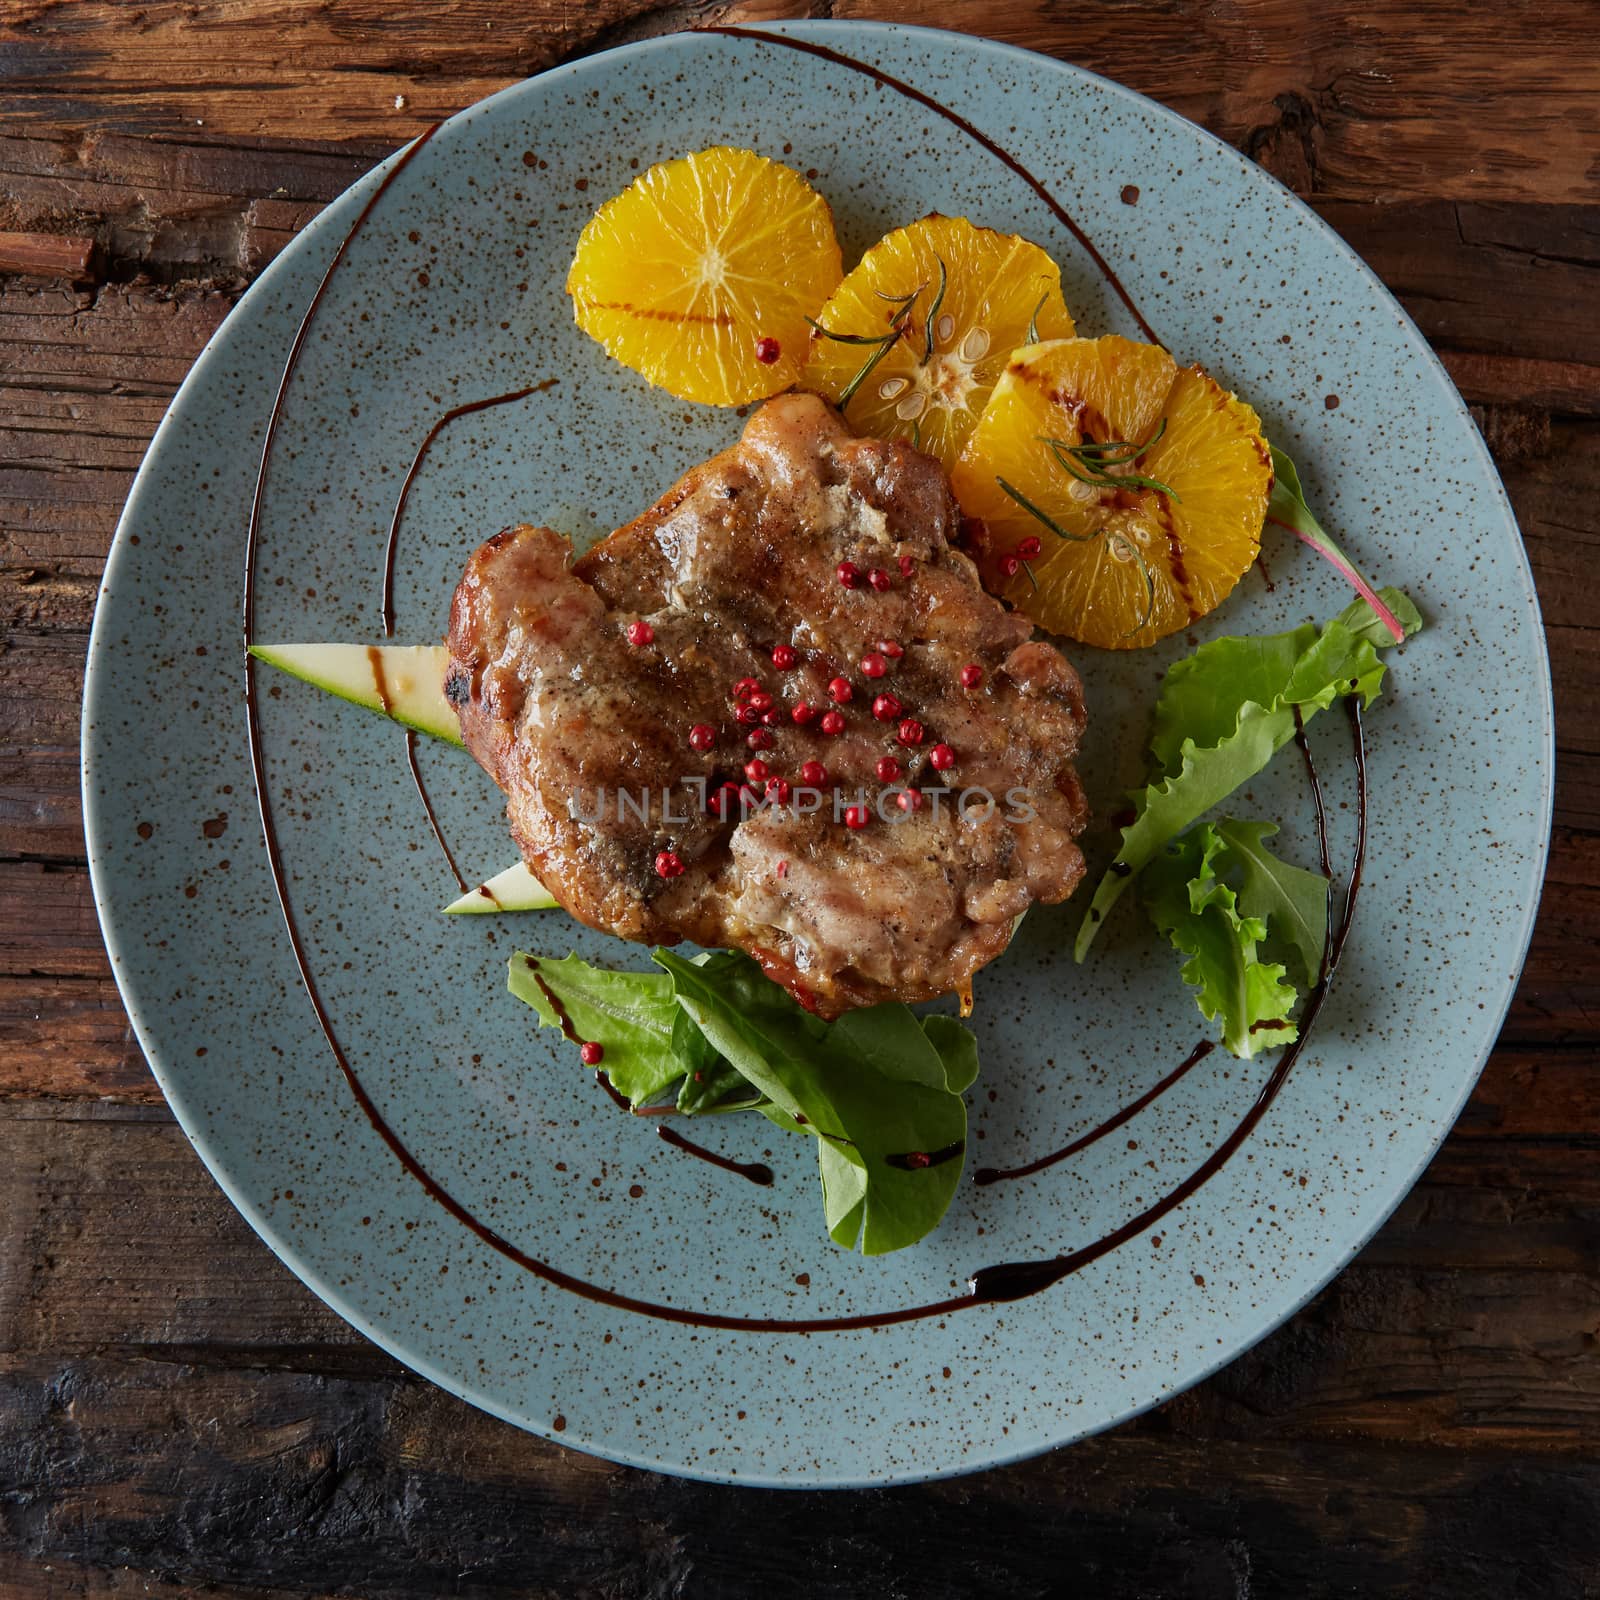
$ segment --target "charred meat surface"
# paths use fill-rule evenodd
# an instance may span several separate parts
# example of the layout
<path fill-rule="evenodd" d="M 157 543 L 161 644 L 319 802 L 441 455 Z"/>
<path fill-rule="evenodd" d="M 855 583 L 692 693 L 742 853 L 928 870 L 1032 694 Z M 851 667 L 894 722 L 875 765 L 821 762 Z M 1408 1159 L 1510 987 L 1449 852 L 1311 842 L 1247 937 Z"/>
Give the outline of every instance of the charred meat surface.
<path fill-rule="evenodd" d="M 452 602 L 448 688 L 468 748 L 507 794 L 511 830 L 528 864 L 574 917 L 629 940 L 744 948 L 804 1003 L 827 1015 L 886 1000 L 916 1001 L 967 988 L 973 973 L 1005 949 L 1015 918 L 1035 901 L 1061 901 L 1080 881 L 1086 805 L 1073 765 L 1085 722 L 1080 679 L 1068 661 L 981 589 L 974 565 L 956 546 L 960 514 L 939 464 L 902 444 L 855 438 L 820 399 L 792 394 L 767 403 L 733 447 L 690 471 L 658 504 L 574 562 L 565 538 L 527 525 L 500 532 L 474 554 Z"/>

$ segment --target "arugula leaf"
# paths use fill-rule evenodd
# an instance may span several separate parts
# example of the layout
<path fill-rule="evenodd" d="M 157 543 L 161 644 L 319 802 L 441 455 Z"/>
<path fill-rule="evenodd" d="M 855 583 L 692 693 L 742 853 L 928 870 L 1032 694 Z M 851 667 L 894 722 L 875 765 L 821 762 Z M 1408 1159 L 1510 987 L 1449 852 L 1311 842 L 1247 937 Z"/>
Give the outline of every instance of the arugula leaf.
<path fill-rule="evenodd" d="M 1295 465 L 1287 454 L 1275 446 L 1270 446 L 1274 480 L 1266 515 L 1267 519 L 1289 530 L 1333 565 L 1356 589 L 1394 643 L 1400 643 L 1411 629 L 1385 603 L 1388 591 L 1380 597 L 1350 559 L 1318 523 L 1307 505 Z"/>
<path fill-rule="evenodd" d="M 666 950 L 656 950 L 653 958 L 673 977 L 679 1002 L 713 1046 L 770 1102 L 760 1108 L 775 1125 L 816 1138 L 827 1228 L 836 1243 L 873 1255 L 899 1249 L 925 1236 L 944 1215 L 960 1179 L 966 1135 L 966 1109 L 957 1086 L 965 1087 L 976 1064 L 976 1041 L 953 1019 L 939 1019 L 930 1030 L 906 1006 L 884 1005 L 850 1013 L 831 1025 L 806 1012 L 744 955 L 719 953 L 697 966 Z"/>
<path fill-rule="evenodd" d="M 1309 624 L 1266 639 L 1229 637 L 1211 641 L 1168 670 L 1158 700 L 1151 746 L 1158 770 L 1150 783 L 1134 796 L 1135 819 L 1125 827 L 1118 854 L 1097 888 L 1075 942 L 1075 958 L 1082 962 L 1103 920 L 1129 884 L 1167 843 L 1260 771 L 1294 735 L 1296 709 L 1304 721 L 1346 694 L 1359 694 L 1366 705 L 1378 694 L 1385 670 L 1376 653 L 1379 641 L 1388 642 L 1374 611 L 1359 600 L 1320 630 Z M 1422 625 L 1419 612 L 1401 592 L 1389 589 L 1384 595 L 1408 635 Z"/>
<path fill-rule="evenodd" d="M 1228 849 L 1216 826 L 1205 824 L 1169 845 L 1150 863 L 1141 880 L 1140 894 L 1154 922 L 1188 960 L 1182 969 L 1183 980 L 1195 987 L 1198 1006 L 1206 1018 L 1221 1021 L 1224 1045 L 1237 1057 L 1249 1058 L 1257 1051 L 1293 1041 L 1298 1031 L 1288 1015 L 1299 998 L 1282 965 L 1258 960 L 1258 946 L 1267 936 L 1267 922 L 1240 913 L 1236 892 L 1219 877 L 1220 859 Z"/>
<path fill-rule="evenodd" d="M 1264 922 L 1268 928 L 1266 952 L 1274 958 L 1292 954 L 1305 985 L 1315 984 L 1319 975 L 1328 931 L 1328 878 L 1283 861 L 1269 850 L 1263 841 L 1279 831 L 1277 823 L 1221 818 L 1213 827 L 1226 852 L 1226 860 L 1238 869 L 1237 895 L 1239 911 L 1246 917 Z"/>

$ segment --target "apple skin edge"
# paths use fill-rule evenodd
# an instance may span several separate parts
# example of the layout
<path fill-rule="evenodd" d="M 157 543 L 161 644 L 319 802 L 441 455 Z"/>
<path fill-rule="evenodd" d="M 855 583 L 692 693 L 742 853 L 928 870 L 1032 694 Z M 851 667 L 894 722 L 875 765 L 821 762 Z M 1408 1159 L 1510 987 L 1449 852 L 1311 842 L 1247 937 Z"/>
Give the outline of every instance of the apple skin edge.
<path fill-rule="evenodd" d="M 350 643 L 294 643 L 250 646 L 255 658 L 334 696 L 382 714 L 399 723 L 447 743 L 463 747 L 456 713 L 443 694 L 443 679 L 449 657 L 444 646 L 363 645 Z"/>
<path fill-rule="evenodd" d="M 524 863 L 518 862 L 443 908 L 447 914 L 479 914 L 543 910 L 558 907 L 556 900 Z"/>
<path fill-rule="evenodd" d="M 442 684 L 449 656 L 443 646 L 368 645 L 329 642 L 253 645 L 250 653 L 257 659 L 323 691 L 459 748 L 463 747 L 456 713 L 443 694 Z M 553 908 L 558 904 L 525 864 L 517 863 L 443 909 L 455 915 L 539 910 Z"/>

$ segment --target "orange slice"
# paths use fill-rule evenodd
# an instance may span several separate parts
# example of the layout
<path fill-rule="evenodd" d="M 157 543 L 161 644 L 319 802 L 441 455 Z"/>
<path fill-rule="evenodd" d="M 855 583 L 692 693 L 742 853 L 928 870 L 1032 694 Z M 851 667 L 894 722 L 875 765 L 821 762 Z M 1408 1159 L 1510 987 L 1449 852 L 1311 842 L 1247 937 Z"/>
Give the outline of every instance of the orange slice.
<path fill-rule="evenodd" d="M 818 316 L 802 384 L 840 405 L 854 428 L 869 436 L 906 439 L 950 468 L 956 463 L 1013 348 L 1037 339 L 1071 336 L 1074 324 L 1062 300 L 1059 269 L 1041 248 L 1020 237 L 978 227 L 966 219 L 933 215 L 886 235 L 842 282 Z"/>
<path fill-rule="evenodd" d="M 578 324 L 614 357 L 679 398 L 727 406 L 760 399 L 793 385 L 805 361 L 809 321 L 840 281 L 842 265 L 828 203 L 794 171 L 748 150 L 717 146 L 653 167 L 599 210 L 583 230 L 566 284 Z"/>
<path fill-rule="evenodd" d="M 1043 343 L 1017 351 L 1000 378 L 951 478 L 964 512 L 986 523 L 989 537 L 980 558 L 987 584 L 1048 630 L 1108 649 L 1146 646 L 1207 614 L 1229 593 L 1256 557 L 1272 481 L 1271 457 L 1255 412 L 1196 367 L 1178 368 L 1165 349 L 1110 336 Z"/>

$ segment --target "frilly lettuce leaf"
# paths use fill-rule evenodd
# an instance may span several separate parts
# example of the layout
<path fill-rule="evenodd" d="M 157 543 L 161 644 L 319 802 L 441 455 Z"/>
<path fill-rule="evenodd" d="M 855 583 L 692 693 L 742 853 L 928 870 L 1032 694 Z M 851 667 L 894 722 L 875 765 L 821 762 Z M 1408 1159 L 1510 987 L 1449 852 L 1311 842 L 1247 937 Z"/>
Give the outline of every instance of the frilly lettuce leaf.
<path fill-rule="evenodd" d="M 830 1024 L 807 1012 L 744 955 L 725 952 L 688 958 L 657 949 L 658 973 L 608 972 L 572 956 L 558 962 L 518 952 L 510 964 L 509 987 L 551 1027 L 561 1022 L 541 979 L 568 1014 L 574 1033 L 604 1046 L 603 1067 L 615 1088 L 635 1106 L 660 1105 L 676 1085 L 676 1108 L 691 1113 L 728 1109 L 759 1109 L 778 1127 L 816 1139 L 827 1229 L 837 1244 L 878 1255 L 914 1243 L 938 1224 L 954 1195 L 965 1159 L 966 1109 L 962 1094 L 978 1074 L 977 1042 L 969 1030 L 949 1016 L 920 1020 L 903 1004 L 856 1010 Z"/>
<path fill-rule="evenodd" d="M 1319 975 L 1328 933 L 1328 878 L 1284 861 L 1269 850 L 1264 841 L 1279 831 L 1277 823 L 1221 818 L 1213 825 L 1228 863 L 1236 869 L 1238 909 L 1245 916 L 1266 923 L 1268 933 L 1264 948 L 1270 959 L 1291 961 L 1304 985 L 1315 984 Z"/>
<path fill-rule="evenodd" d="M 1344 695 L 1358 694 L 1366 705 L 1378 694 L 1385 670 L 1376 650 L 1392 641 L 1368 603 L 1359 600 L 1319 630 L 1310 624 L 1266 638 L 1226 637 L 1209 642 L 1168 670 L 1158 699 L 1151 745 L 1157 771 L 1149 784 L 1133 796 L 1135 817 L 1125 828 L 1118 854 L 1098 886 L 1077 937 L 1074 956 L 1082 962 L 1102 922 L 1129 884 L 1167 844 L 1260 771 L 1294 735 L 1296 710 L 1305 721 Z M 1384 602 L 1410 635 L 1423 625 L 1419 612 L 1399 590 L 1384 590 Z"/>
<path fill-rule="evenodd" d="M 1221 876 L 1230 849 L 1216 826 L 1206 823 L 1168 845 L 1152 860 L 1141 878 L 1140 895 L 1155 924 L 1187 958 L 1181 975 L 1194 989 L 1202 1015 L 1221 1024 L 1223 1044 L 1237 1057 L 1248 1058 L 1260 1050 L 1294 1041 L 1298 1030 L 1289 1016 L 1299 997 L 1282 964 L 1259 960 L 1258 947 L 1267 938 L 1267 920 L 1242 914 L 1235 890 Z"/>

